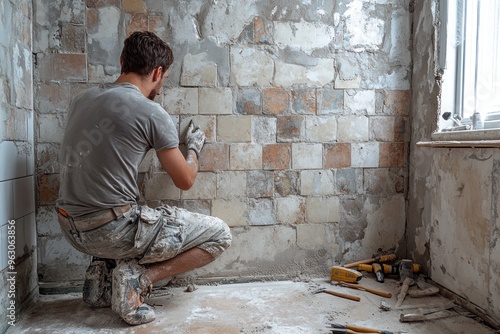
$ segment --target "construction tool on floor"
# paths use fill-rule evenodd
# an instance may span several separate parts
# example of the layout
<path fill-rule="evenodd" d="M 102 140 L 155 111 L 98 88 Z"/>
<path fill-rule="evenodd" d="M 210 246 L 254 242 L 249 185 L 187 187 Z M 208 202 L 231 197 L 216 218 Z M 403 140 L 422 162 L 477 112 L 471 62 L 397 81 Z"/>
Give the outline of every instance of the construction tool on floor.
<path fill-rule="evenodd" d="M 332 334 L 359 334 L 362 332 L 357 332 L 349 329 L 335 328 L 331 329 L 330 329 Z M 379 334 L 379 332 L 363 332 L 363 334 Z"/>
<path fill-rule="evenodd" d="M 352 295 L 341 293 L 329 290 L 326 290 L 326 288 L 320 288 L 311 292 L 314 294 L 321 293 L 325 293 L 339 297 L 355 301 L 359 302 L 361 299 L 360 297 Z"/>
<path fill-rule="evenodd" d="M 374 262 L 388 262 L 392 261 L 396 259 L 396 255 L 394 254 L 387 254 L 389 255 L 385 255 L 377 256 L 373 258 L 359 261 L 347 264 L 346 264 L 342 267 L 349 268 L 354 268 L 361 264 L 370 264 Z"/>
<path fill-rule="evenodd" d="M 417 280 L 417 285 L 419 289 L 417 290 L 410 289 L 408 292 L 408 295 L 413 298 L 418 298 L 422 297 L 435 295 L 439 293 L 439 288 L 433 285 L 426 282 L 422 276 L 418 276 L 420 277 Z"/>
<path fill-rule="evenodd" d="M 439 319 L 452 316 L 458 315 L 458 313 L 448 310 L 456 306 L 453 302 L 450 301 L 443 306 L 432 308 L 421 308 L 411 313 L 403 314 L 400 315 L 400 322 L 414 322 L 430 320 Z"/>
<path fill-rule="evenodd" d="M 363 277 L 363 274 L 358 271 L 354 269 L 345 268 L 340 266 L 333 266 L 330 273 L 330 280 L 333 281 L 339 281 L 351 283 L 355 283 L 360 281 Z"/>
<path fill-rule="evenodd" d="M 343 267 L 339 266 L 335 266 L 331 268 L 331 281 L 341 281 L 350 283 L 354 283 L 360 281 L 362 278 L 362 273 L 356 270 Z"/>
<path fill-rule="evenodd" d="M 344 325 L 335 323 L 332 323 L 331 326 L 337 329 L 347 329 L 352 331 L 355 333 L 367 333 L 388 334 L 396 334 L 395 332 L 384 330 L 379 330 L 371 328 L 358 326 L 356 325 L 348 324 Z M 404 333 L 405 332 L 398 332 L 397 334 Z"/>
<path fill-rule="evenodd" d="M 399 269 L 400 263 L 395 264 L 391 265 L 389 264 L 381 263 L 382 268 L 385 275 L 399 275 Z M 373 265 L 371 264 L 362 264 L 358 265 L 357 270 L 360 271 L 373 272 Z M 420 265 L 415 263 L 413 263 L 413 273 L 418 273 L 420 270 Z"/>
<path fill-rule="evenodd" d="M 383 283 L 384 281 L 384 272 L 382 266 L 383 265 L 379 262 L 375 262 L 372 264 L 373 272 L 375 273 L 376 279 L 378 282 Z"/>
<path fill-rule="evenodd" d="M 386 298 L 391 298 L 392 294 L 389 292 L 384 291 L 367 287 L 359 284 L 354 284 L 341 281 L 332 281 L 331 284 L 349 288 L 356 289 L 369 292 Z"/>
<path fill-rule="evenodd" d="M 406 259 L 401 261 L 400 266 L 400 280 L 402 284 L 400 291 L 398 295 L 397 300 L 395 307 L 397 308 L 401 306 L 407 294 L 410 285 L 414 284 L 413 275 L 413 261 Z"/>

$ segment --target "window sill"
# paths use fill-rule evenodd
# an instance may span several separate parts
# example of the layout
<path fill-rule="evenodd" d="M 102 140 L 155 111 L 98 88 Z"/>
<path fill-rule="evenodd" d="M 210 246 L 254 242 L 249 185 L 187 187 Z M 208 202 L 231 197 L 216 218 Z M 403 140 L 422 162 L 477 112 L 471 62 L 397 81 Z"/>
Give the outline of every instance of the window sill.
<path fill-rule="evenodd" d="M 468 148 L 472 147 L 477 148 L 486 147 L 484 148 L 500 147 L 500 129 L 487 129 L 485 130 L 473 130 L 461 131 L 439 132 L 434 133 L 430 136 L 432 140 L 426 142 L 422 141 L 417 143 L 417 147 L 429 147 Z"/>

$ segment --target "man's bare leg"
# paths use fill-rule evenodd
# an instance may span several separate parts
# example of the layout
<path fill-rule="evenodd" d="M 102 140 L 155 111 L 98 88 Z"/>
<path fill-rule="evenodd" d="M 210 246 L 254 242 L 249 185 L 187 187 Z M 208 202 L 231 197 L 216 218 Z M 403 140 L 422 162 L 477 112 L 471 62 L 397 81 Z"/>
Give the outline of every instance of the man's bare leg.
<path fill-rule="evenodd" d="M 157 282 L 168 277 L 180 274 L 206 265 L 212 262 L 214 258 L 210 253 L 200 248 L 195 247 L 182 253 L 171 259 L 151 265 L 143 274 L 153 283 Z"/>

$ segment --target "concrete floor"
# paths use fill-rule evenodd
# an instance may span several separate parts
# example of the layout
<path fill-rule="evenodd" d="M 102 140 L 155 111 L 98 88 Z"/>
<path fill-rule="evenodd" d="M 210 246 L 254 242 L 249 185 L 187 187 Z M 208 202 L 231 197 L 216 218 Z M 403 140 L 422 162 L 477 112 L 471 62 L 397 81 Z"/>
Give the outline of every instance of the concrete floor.
<path fill-rule="evenodd" d="M 185 292 L 183 288 L 171 288 L 167 294 L 147 300 L 156 305 L 157 318 L 153 323 L 132 327 L 126 325 L 110 308 L 102 309 L 92 309 L 83 302 L 80 294 L 41 296 L 40 300 L 22 315 L 15 327 L 11 327 L 6 333 L 177 333 L 202 334 L 265 333 L 290 334 L 299 333 L 331 333 L 328 327 L 330 323 L 353 324 L 396 332 L 403 331 L 413 334 L 440 334 L 469 333 L 479 334 L 496 333 L 492 329 L 473 319 L 459 314 L 449 318 L 417 323 L 401 323 L 398 318 L 401 312 L 410 313 L 412 310 L 396 311 L 382 311 L 379 307 L 382 300 L 394 306 L 398 290 L 397 280 L 387 280 L 383 285 L 367 276 L 359 283 L 363 285 L 391 292 L 394 296 L 389 300 L 364 291 L 332 286 L 328 281 L 318 280 L 294 282 L 289 281 L 198 286 L 194 292 Z M 331 290 L 361 297 L 360 302 L 339 298 L 325 293 L 315 294 L 310 293 L 320 286 Z M 447 300 L 443 297 L 437 296 L 415 299 L 407 297 L 403 305 L 441 303 Z"/>

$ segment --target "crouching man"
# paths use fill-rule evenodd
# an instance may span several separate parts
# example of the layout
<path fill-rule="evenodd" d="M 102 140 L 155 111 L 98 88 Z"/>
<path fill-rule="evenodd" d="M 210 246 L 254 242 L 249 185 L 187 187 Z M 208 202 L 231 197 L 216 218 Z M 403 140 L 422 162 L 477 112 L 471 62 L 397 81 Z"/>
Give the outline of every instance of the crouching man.
<path fill-rule="evenodd" d="M 210 263 L 230 246 L 232 238 L 228 226 L 218 218 L 190 212 L 182 208 L 163 206 L 154 209 L 138 205 L 139 193 L 137 177 L 139 165 L 149 150 L 154 149 L 161 164 L 180 190 L 190 190 L 197 175 L 199 158 L 205 139 L 203 131 L 191 123 L 186 133 L 187 156 L 181 154 L 176 126 L 165 110 L 153 100 L 159 93 L 173 61 L 173 53 L 168 45 L 151 32 L 135 32 L 125 40 L 120 59 L 122 73 L 114 83 L 102 84 L 74 97 L 70 107 L 62 144 L 59 198 L 56 205 L 60 226 L 66 238 L 76 249 L 94 258 L 86 273 L 83 294 L 84 301 L 95 307 L 112 307 L 128 324 L 135 325 L 151 322 L 155 319 L 154 309 L 143 302 L 154 283 L 170 276 L 177 275 Z"/>

